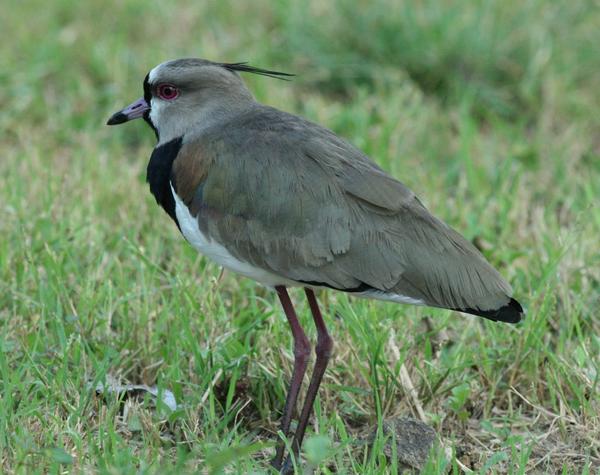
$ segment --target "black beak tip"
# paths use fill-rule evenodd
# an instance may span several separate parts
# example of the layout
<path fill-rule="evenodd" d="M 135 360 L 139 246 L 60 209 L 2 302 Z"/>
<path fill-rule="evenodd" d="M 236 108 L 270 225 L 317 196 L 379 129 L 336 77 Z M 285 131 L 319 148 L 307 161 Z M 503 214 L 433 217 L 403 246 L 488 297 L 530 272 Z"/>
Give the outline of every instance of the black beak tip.
<path fill-rule="evenodd" d="M 123 113 L 121 112 L 117 112 L 109 118 L 106 124 L 107 125 L 116 125 L 124 123 L 128 121 L 128 117 Z"/>

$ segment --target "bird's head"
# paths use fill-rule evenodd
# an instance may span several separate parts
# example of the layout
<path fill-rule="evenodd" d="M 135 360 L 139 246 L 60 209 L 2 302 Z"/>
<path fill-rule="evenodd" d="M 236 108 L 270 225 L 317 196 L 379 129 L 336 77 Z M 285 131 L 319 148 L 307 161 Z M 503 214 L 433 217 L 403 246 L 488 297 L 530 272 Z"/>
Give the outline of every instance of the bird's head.
<path fill-rule="evenodd" d="M 115 125 L 142 117 L 154 129 L 160 144 L 184 135 L 192 128 L 202 128 L 215 124 L 224 119 L 247 109 L 255 103 L 254 98 L 238 74 L 238 71 L 249 72 L 283 79 L 290 74 L 256 68 L 243 63 L 219 63 L 201 59 L 190 58 L 169 61 L 159 64 L 148 73 L 143 84 L 144 96 L 111 116 L 106 124 Z"/>

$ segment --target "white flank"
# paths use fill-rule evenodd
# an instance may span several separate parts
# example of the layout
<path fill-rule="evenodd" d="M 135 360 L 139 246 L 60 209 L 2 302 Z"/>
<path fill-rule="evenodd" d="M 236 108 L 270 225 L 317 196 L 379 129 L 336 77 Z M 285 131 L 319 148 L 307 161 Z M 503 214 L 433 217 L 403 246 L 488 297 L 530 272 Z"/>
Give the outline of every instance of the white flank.
<path fill-rule="evenodd" d="M 402 295 L 384 291 L 376 290 L 367 291 L 354 294 L 354 295 L 362 297 L 380 300 L 388 301 L 392 301 L 398 303 L 414 305 L 426 305 L 424 301 L 410 297 Z"/>
<path fill-rule="evenodd" d="M 266 286 L 275 286 L 279 285 L 292 286 L 298 286 L 299 284 L 295 282 L 279 276 L 263 269 L 256 267 L 246 262 L 241 261 L 229 253 L 225 247 L 206 236 L 201 232 L 196 218 L 192 216 L 187 207 L 178 196 L 171 185 L 172 194 L 175 200 L 176 208 L 176 215 L 182 233 L 188 242 L 198 251 L 218 264 L 232 271 L 240 274 L 257 281 Z"/>

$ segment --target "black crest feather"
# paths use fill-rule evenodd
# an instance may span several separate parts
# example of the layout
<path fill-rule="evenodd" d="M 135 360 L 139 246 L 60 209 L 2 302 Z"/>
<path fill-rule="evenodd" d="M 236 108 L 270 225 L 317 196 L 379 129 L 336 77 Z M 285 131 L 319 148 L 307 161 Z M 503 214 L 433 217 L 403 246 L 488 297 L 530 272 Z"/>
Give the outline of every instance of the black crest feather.
<path fill-rule="evenodd" d="M 289 78 L 295 76 L 292 74 L 264 69 L 255 67 L 247 64 L 247 62 L 239 62 L 237 63 L 221 63 L 220 65 L 225 68 L 231 71 L 246 72 L 269 77 L 277 79 L 290 81 Z"/>

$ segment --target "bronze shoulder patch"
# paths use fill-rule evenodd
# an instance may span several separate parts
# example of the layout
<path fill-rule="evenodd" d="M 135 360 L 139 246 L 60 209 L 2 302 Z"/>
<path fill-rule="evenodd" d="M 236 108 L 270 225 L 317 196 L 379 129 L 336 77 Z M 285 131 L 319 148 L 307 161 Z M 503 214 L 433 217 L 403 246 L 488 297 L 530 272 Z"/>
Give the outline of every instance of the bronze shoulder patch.
<path fill-rule="evenodd" d="M 194 198 L 198 189 L 202 184 L 206 178 L 210 164 L 212 160 L 208 158 L 208 154 L 203 153 L 203 148 L 196 142 L 184 144 L 173 163 L 172 174 L 171 178 L 175 189 L 178 195 L 186 205 L 190 205 Z"/>

